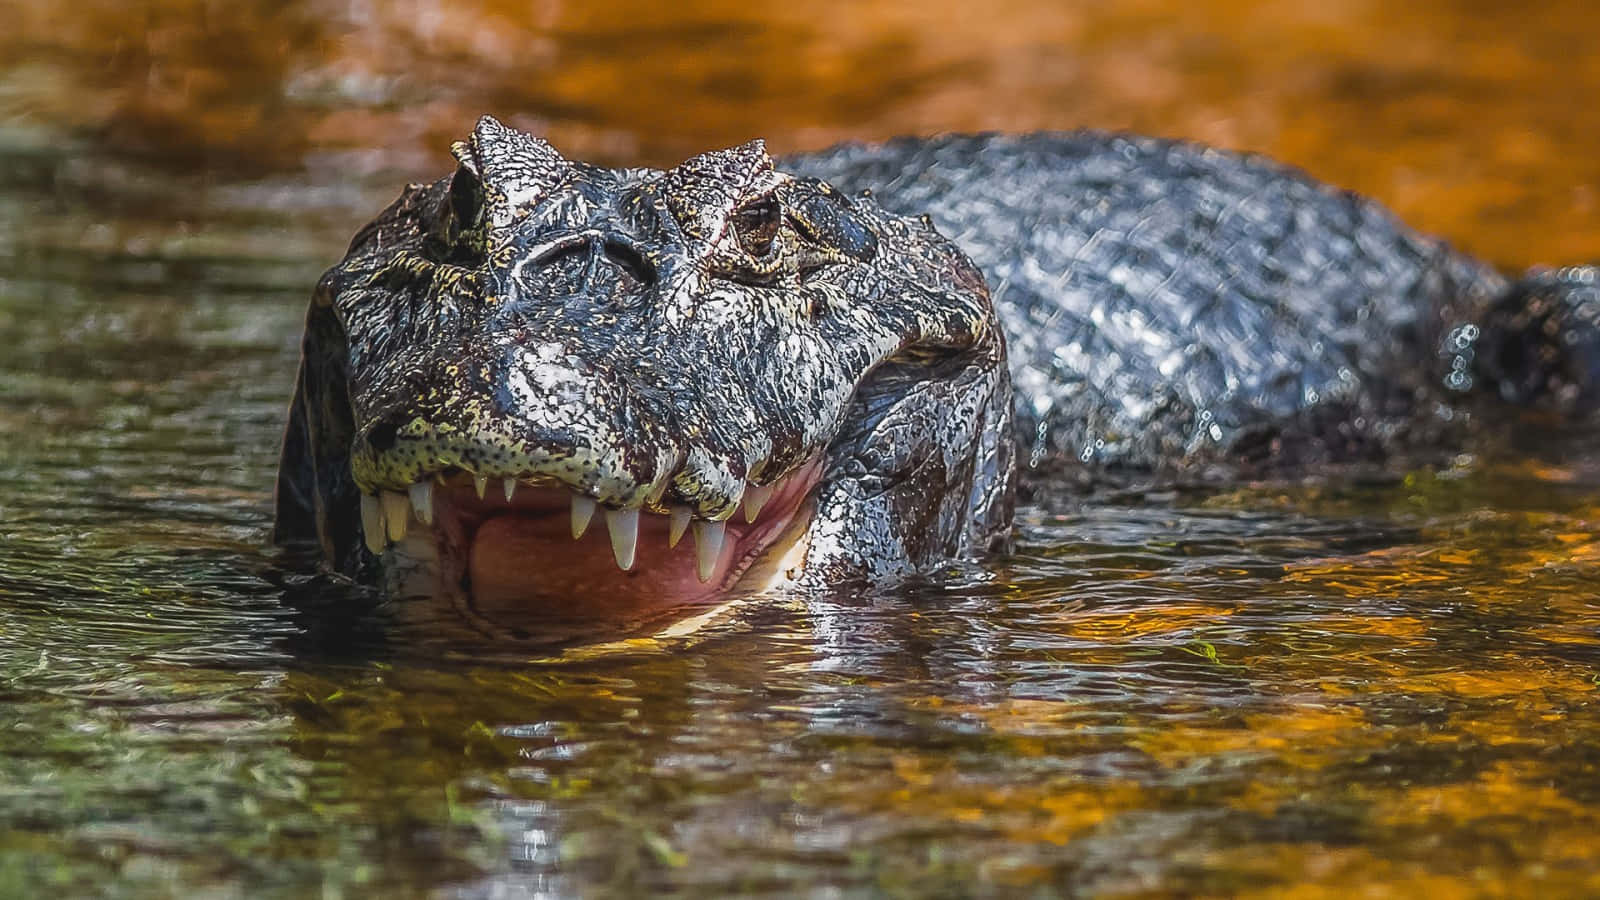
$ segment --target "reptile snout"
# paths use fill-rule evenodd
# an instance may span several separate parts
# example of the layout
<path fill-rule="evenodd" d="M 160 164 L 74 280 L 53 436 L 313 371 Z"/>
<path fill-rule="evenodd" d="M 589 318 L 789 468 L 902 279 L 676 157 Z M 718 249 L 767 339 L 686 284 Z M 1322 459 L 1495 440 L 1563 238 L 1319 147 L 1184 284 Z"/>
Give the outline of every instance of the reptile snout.
<path fill-rule="evenodd" d="M 515 275 L 525 274 L 527 267 L 544 270 L 558 266 L 568 259 L 575 260 L 587 276 L 573 282 L 574 293 L 593 284 L 601 266 L 608 266 L 643 286 L 656 284 L 659 276 L 656 260 L 659 256 L 633 235 L 622 229 L 607 227 L 590 229 L 545 237 L 528 247 Z"/>

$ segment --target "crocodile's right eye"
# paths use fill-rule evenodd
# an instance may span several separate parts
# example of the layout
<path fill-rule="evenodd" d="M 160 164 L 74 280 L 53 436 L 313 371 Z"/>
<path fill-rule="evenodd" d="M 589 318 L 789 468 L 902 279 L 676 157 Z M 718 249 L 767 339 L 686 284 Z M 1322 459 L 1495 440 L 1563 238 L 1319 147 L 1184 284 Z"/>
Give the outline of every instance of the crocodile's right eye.
<path fill-rule="evenodd" d="M 742 248 L 753 257 L 760 259 L 770 255 L 782 221 L 782 215 L 777 199 L 769 195 L 735 211 L 730 224 Z"/>

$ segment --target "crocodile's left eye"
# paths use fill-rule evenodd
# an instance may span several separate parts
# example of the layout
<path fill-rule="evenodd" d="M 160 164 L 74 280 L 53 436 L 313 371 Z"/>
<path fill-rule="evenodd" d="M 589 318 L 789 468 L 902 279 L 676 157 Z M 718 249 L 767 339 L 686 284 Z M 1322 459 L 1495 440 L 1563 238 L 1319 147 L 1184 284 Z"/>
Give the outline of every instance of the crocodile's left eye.
<path fill-rule="evenodd" d="M 753 257 L 762 258 L 770 254 L 782 223 L 782 213 L 776 198 L 769 195 L 736 210 L 731 217 L 731 226 L 741 247 Z"/>

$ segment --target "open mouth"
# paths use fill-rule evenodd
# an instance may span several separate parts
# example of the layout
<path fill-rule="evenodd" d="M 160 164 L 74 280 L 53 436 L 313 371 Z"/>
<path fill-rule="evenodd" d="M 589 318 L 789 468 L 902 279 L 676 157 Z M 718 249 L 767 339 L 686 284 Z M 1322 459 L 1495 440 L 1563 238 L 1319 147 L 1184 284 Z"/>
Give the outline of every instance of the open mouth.
<path fill-rule="evenodd" d="M 368 548 L 391 562 L 415 561 L 405 591 L 439 593 L 466 605 L 468 614 L 497 622 L 543 619 L 634 618 L 670 609 L 719 602 L 758 561 L 788 552 L 810 513 L 809 498 L 822 473 L 820 456 L 768 486 L 749 485 L 735 513 L 722 522 L 693 517 L 685 506 L 661 512 L 607 508 L 544 475 L 488 480 L 459 469 L 440 471 L 412 485 L 408 492 L 388 491 L 362 497 L 362 520 Z"/>

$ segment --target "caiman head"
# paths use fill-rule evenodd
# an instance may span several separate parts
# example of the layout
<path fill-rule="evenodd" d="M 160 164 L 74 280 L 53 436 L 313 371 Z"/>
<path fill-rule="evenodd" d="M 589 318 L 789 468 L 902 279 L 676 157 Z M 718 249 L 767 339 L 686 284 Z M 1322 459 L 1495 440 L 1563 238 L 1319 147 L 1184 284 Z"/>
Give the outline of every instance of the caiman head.
<path fill-rule="evenodd" d="M 1005 348 L 982 276 L 929 222 L 891 215 L 871 202 L 778 170 L 759 141 L 696 157 L 669 171 L 603 168 L 563 159 L 548 143 L 485 118 L 455 150 L 456 172 L 432 185 L 414 185 L 355 238 L 346 257 L 320 280 L 308 313 L 299 375 L 277 481 L 277 542 L 316 545 L 330 566 L 356 578 L 449 597 L 476 622 L 504 625 L 555 617 L 641 615 L 713 601 L 736 592 L 906 575 L 1003 544 L 1009 536 L 1014 470 Z"/>

